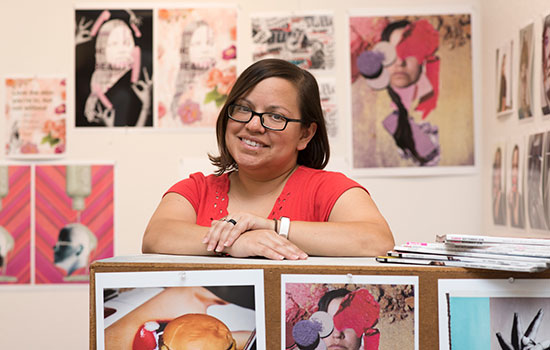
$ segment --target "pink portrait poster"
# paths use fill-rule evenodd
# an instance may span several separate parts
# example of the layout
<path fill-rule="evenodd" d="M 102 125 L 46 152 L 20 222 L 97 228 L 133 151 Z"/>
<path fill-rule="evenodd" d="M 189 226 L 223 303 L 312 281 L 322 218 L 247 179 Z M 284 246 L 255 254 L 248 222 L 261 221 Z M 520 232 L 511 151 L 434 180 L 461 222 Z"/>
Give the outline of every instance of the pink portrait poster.
<path fill-rule="evenodd" d="M 35 253 L 35 284 L 89 282 L 89 266 L 92 261 L 113 256 L 114 218 L 114 165 L 70 164 L 68 165 L 42 165 L 36 166 L 35 180 L 36 184 L 35 207 L 36 242 Z"/>
<path fill-rule="evenodd" d="M 31 212 L 31 178 L 30 166 L 0 165 L 0 284 L 30 284 L 30 246 L 31 236 L 30 232 Z"/>
<path fill-rule="evenodd" d="M 206 7 L 158 9 L 157 50 L 157 80 L 163 82 L 154 88 L 157 98 L 158 126 L 162 128 L 214 128 L 218 113 L 236 79 L 236 62 L 237 8 L 233 7 Z"/>
<path fill-rule="evenodd" d="M 9 158 L 59 158 L 65 154 L 66 144 L 66 82 L 64 78 L 7 78 L 5 82 L 5 103 L 6 133 L 5 153 Z"/>

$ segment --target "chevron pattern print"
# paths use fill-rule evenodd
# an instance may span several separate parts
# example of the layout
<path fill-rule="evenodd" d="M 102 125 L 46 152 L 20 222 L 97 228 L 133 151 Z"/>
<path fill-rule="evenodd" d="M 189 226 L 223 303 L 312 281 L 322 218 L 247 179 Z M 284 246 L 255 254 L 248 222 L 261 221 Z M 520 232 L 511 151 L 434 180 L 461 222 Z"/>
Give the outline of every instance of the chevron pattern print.
<path fill-rule="evenodd" d="M 31 281 L 31 274 L 30 270 L 31 264 L 30 258 L 31 240 L 31 176 L 30 166 L 7 166 L 8 170 L 8 188 L 7 195 L 1 200 L 2 204 L 0 211 L 0 227 L 4 229 L 4 234 L 9 234 L 13 240 L 13 248 L 3 257 L 3 267 L 0 267 L 0 284 L 29 284 Z"/>
<path fill-rule="evenodd" d="M 67 193 L 67 165 L 41 165 L 36 167 L 35 222 L 36 243 L 35 248 L 35 283 L 40 284 L 88 282 L 89 262 L 113 256 L 114 218 L 114 165 L 91 165 L 91 190 L 84 200 L 83 210 L 73 210 L 73 200 Z M 90 250 L 78 251 L 77 244 L 70 246 L 62 237 L 62 230 L 72 230 L 76 226 L 92 235 L 93 244 L 85 244 Z M 75 260 L 84 259 L 84 263 L 75 267 Z M 60 252 L 64 254 L 62 259 L 58 256 Z"/>

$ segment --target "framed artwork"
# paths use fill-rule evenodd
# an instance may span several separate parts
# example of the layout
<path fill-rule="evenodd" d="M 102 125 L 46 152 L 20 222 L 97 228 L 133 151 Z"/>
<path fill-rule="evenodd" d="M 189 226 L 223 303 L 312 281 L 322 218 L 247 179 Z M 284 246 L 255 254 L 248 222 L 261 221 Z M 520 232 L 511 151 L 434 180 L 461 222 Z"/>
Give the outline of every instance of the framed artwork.
<path fill-rule="evenodd" d="M 74 163 L 65 165 L 35 165 L 35 284 L 89 283 L 89 265 L 91 261 L 112 257 L 114 253 L 114 165 Z"/>
<path fill-rule="evenodd" d="M 402 349 L 418 349 L 418 277 L 406 276 L 308 275 L 291 275 L 281 274 L 281 281 L 281 330 L 281 350 L 346 348 L 351 350 Z"/>
<path fill-rule="evenodd" d="M 31 284 L 31 166 L 0 163 L 0 285 L 7 284 Z"/>
<path fill-rule="evenodd" d="M 438 289 L 440 350 L 457 349 L 479 349 L 518 350 L 526 348 L 523 344 L 528 344 L 534 348 L 544 349 L 550 345 L 550 319 L 548 315 L 550 308 L 550 281 L 541 279 L 512 279 L 508 280 L 494 279 L 440 279 Z"/>
<path fill-rule="evenodd" d="M 534 23 L 531 23 L 521 29 L 519 33 L 519 66 L 518 89 L 518 117 L 520 120 L 530 118 L 533 116 L 533 85 L 534 49 Z"/>
<path fill-rule="evenodd" d="M 513 56 L 513 40 L 510 40 L 497 49 L 496 76 L 497 80 L 496 85 L 497 100 L 496 107 L 497 115 L 505 115 L 512 111 L 513 107 L 512 89 L 513 83 L 512 78 Z"/>
<path fill-rule="evenodd" d="M 449 8 L 439 11 L 434 8 L 421 13 L 417 10 L 352 10 L 349 14 L 350 66 L 350 90 L 352 125 L 351 132 L 352 170 L 359 175 L 424 175 L 473 172 L 476 166 L 475 151 L 476 107 L 474 103 L 474 74 L 476 59 L 474 14 L 470 9 Z"/>
<path fill-rule="evenodd" d="M 265 350 L 265 321 L 263 275 L 263 270 L 209 270 L 205 271 L 171 271 L 95 273 L 95 301 L 96 345 L 98 350 L 119 348 L 148 349 L 169 349 L 188 348 L 201 349 L 209 347 L 218 349 Z"/>
<path fill-rule="evenodd" d="M 220 108 L 224 103 L 236 79 L 237 53 L 237 28 L 238 10 L 236 6 L 204 5 L 205 6 L 161 8 L 156 11 L 157 28 L 156 33 L 156 56 L 157 78 L 160 83 L 154 88 L 157 101 L 157 126 L 163 128 L 184 128 L 194 130 L 198 128 L 214 129 Z"/>
<path fill-rule="evenodd" d="M 11 77 L 5 79 L 5 134 L 6 138 L 5 153 L 8 158 L 31 159 L 38 159 L 59 158 L 65 155 L 66 151 L 66 78 L 40 78 L 36 77 L 19 78 Z"/>
<path fill-rule="evenodd" d="M 75 37 L 74 41 L 75 57 L 75 127 L 151 127 L 153 123 L 152 109 L 153 105 L 153 58 L 152 54 L 153 30 L 153 9 L 129 9 L 80 7 L 75 10 Z"/>

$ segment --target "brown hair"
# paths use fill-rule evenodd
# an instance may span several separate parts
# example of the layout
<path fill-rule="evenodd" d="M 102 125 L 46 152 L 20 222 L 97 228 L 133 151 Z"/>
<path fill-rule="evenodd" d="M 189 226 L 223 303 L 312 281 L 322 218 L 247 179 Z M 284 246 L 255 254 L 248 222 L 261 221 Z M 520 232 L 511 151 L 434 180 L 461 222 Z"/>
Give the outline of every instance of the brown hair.
<path fill-rule="evenodd" d="M 219 112 L 216 125 L 216 133 L 219 152 L 219 156 L 208 155 L 210 160 L 218 169 L 215 174 L 220 175 L 225 172 L 237 169 L 238 167 L 228 150 L 225 140 L 228 118 L 228 108 L 240 98 L 245 95 L 259 83 L 265 79 L 272 77 L 282 78 L 292 83 L 298 91 L 298 99 L 300 112 L 304 127 L 308 127 L 313 123 L 317 123 L 317 131 L 305 149 L 299 152 L 297 162 L 298 164 L 317 169 L 323 169 L 328 163 L 330 152 L 326 126 L 321 105 L 318 85 L 312 74 L 286 61 L 278 59 L 265 59 L 257 62 L 248 67 L 238 78 L 232 88 L 224 105 Z"/>

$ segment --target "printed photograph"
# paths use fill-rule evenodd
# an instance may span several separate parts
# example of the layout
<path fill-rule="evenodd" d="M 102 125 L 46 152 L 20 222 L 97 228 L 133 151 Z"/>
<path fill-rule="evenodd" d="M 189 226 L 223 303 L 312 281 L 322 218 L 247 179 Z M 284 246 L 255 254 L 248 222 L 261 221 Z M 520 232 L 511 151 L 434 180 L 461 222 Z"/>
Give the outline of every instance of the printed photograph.
<path fill-rule="evenodd" d="M 530 228 L 537 230 L 547 230 L 546 217 L 544 210 L 542 186 L 543 164 L 543 139 L 544 133 L 529 134 L 528 143 L 527 174 L 526 182 L 527 194 L 527 208 Z"/>
<path fill-rule="evenodd" d="M 0 284 L 31 284 L 31 167 L 27 165 L 11 165 L 3 163 L 0 166 Z"/>
<path fill-rule="evenodd" d="M 151 127 L 153 118 L 152 112 L 153 104 L 152 96 L 153 80 L 152 31 L 153 25 L 152 10 L 136 9 L 94 9 L 75 9 L 75 127 Z"/>
<path fill-rule="evenodd" d="M 541 44 L 542 60 L 541 75 L 541 103 L 542 113 L 546 115 L 550 114 L 550 14 L 544 17 L 542 25 L 542 38 L 539 39 Z"/>
<path fill-rule="evenodd" d="M 352 166 L 360 173 L 368 174 L 368 170 L 383 168 L 387 173 L 410 174 L 427 174 L 475 166 L 475 155 L 472 61 L 473 56 L 471 18 L 470 13 L 462 13 L 439 15 L 391 15 L 373 16 L 366 11 L 355 11 L 350 14 L 349 21 L 351 79 L 352 135 Z"/>
<path fill-rule="evenodd" d="M 417 285 L 418 281 L 416 277 L 385 276 L 353 276 L 353 282 L 346 276 L 314 275 L 281 275 L 282 290 L 282 349 L 292 350 L 305 349 L 347 349 L 351 350 L 418 349 L 418 310 Z"/>
<path fill-rule="evenodd" d="M 201 7 L 187 8 L 163 8 L 158 10 L 157 15 L 156 55 L 158 71 L 157 77 L 162 83 L 155 87 L 155 95 L 158 102 L 157 108 L 158 126 L 164 128 L 214 128 L 219 110 L 224 103 L 236 79 L 236 71 L 237 53 L 236 49 L 237 31 L 237 11 L 235 7 L 206 6 Z"/>
<path fill-rule="evenodd" d="M 511 40 L 497 49 L 497 65 L 496 63 L 497 71 L 497 111 L 498 115 L 506 114 L 512 110 L 513 106 L 512 89 L 513 83 L 512 78 L 513 56 L 513 40 Z"/>
<path fill-rule="evenodd" d="M 89 283 L 89 266 L 92 261 L 112 257 L 114 253 L 114 166 L 98 164 L 70 164 L 66 165 L 35 165 L 35 284 Z"/>
<path fill-rule="evenodd" d="M 518 279 L 511 282 L 507 280 L 460 279 L 458 280 L 439 280 L 439 323 L 440 349 L 445 350 L 453 349 L 494 350 L 548 349 L 550 345 L 550 320 L 547 315 L 550 310 L 550 284 L 548 280 Z"/>
<path fill-rule="evenodd" d="M 493 171 L 492 176 L 492 196 L 491 209 L 494 225 L 506 225 L 507 221 L 506 214 L 506 205 L 505 168 L 504 164 L 505 158 L 504 147 L 504 143 L 500 143 L 495 146 L 493 163 L 492 166 Z"/>
<path fill-rule="evenodd" d="M 263 310 L 263 272 L 259 270 L 226 270 L 222 271 L 199 271 L 103 273 L 96 274 L 97 349 L 221 349 L 242 350 L 265 349 L 265 322 Z"/>
<path fill-rule="evenodd" d="M 526 228 L 526 212 L 525 208 L 526 202 L 523 183 L 524 177 L 525 162 L 526 155 L 523 137 L 516 137 L 511 139 L 507 149 L 507 154 L 506 161 L 508 172 L 506 188 L 507 192 L 507 215 L 511 227 L 522 229 Z"/>
<path fill-rule="evenodd" d="M 533 81 L 534 51 L 534 24 L 531 23 L 520 30 L 519 35 L 520 39 L 519 44 L 520 53 L 519 54 L 518 103 L 518 116 L 520 120 L 532 117 L 533 115 Z"/>

